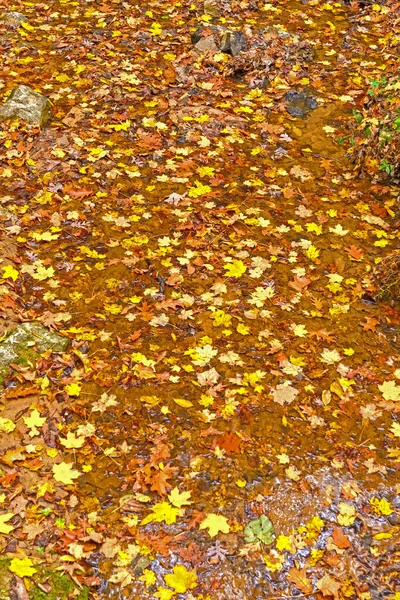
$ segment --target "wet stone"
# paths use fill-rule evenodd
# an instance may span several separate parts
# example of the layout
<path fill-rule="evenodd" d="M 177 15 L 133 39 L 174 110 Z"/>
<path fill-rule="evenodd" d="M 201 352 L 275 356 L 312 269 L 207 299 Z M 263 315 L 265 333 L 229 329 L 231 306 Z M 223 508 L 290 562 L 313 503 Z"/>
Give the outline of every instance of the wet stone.
<path fill-rule="evenodd" d="M 197 28 L 191 35 L 191 41 L 195 46 L 198 42 L 204 38 L 209 37 L 210 33 L 214 35 L 219 36 L 225 31 L 223 27 L 217 26 L 212 25 L 210 26 Z"/>
<path fill-rule="evenodd" d="M 57 352 L 62 352 L 66 350 L 69 342 L 67 338 L 61 336 L 54 332 L 50 331 L 41 324 L 37 322 L 21 323 L 8 337 L 0 343 L 0 380 L 4 379 L 8 372 L 10 364 L 14 363 L 28 366 L 30 363 L 34 363 L 40 354 L 46 351 L 51 350 Z"/>
<path fill-rule="evenodd" d="M 209 35 L 209 36 L 202 38 L 196 43 L 194 49 L 200 52 L 204 52 L 208 50 L 214 51 L 218 51 L 218 47 L 214 39 L 214 35 Z"/>
<path fill-rule="evenodd" d="M 221 38 L 220 50 L 223 52 L 228 53 L 234 56 L 246 50 L 247 43 L 246 36 L 242 32 L 236 31 L 225 31 Z"/>
<path fill-rule="evenodd" d="M 0 120 L 15 119 L 21 119 L 26 121 L 35 126 L 41 126 L 45 124 L 50 117 L 50 104 L 47 98 L 41 94 L 36 92 L 28 86 L 24 85 L 19 85 L 14 88 L 4 104 L 0 108 Z"/>
<path fill-rule="evenodd" d="M 295 117 L 306 118 L 309 112 L 318 108 L 318 104 L 317 100 L 310 95 L 305 92 L 291 90 L 286 93 L 284 99 L 286 103 L 286 110 L 290 115 Z"/>

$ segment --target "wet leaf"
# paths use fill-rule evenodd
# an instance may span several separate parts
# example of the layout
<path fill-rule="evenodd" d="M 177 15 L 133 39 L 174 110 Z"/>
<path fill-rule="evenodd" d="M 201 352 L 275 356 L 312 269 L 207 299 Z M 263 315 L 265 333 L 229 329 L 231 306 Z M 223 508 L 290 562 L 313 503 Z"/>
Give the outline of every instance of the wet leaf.
<path fill-rule="evenodd" d="M 339 600 L 339 591 L 341 587 L 341 584 L 331 577 L 326 574 L 316 582 L 316 586 L 321 592 L 324 597 L 329 596 L 334 598 L 334 600 Z"/>
<path fill-rule="evenodd" d="M 179 488 L 175 487 L 168 496 L 170 502 L 174 507 L 180 508 L 183 506 L 192 504 L 192 501 L 189 500 L 191 496 L 191 491 L 183 492 L 179 492 Z"/>
<path fill-rule="evenodd" d="M 262 514 L 259 518 L 252 521 L 247 524 L 244 530 L 245 539 L 247 543 L 253 543 L 257 541 L 260 541 L 266 545 L 270 545 L 275 538 L 275 534 L 273 525 L 269 518 Z"/>
<path fill-rule="evenodd" d="M 183 515 L 185 509 L 178 508 L 174 506 L 168 502 L 164 502 L 154 505 L 151 513 L 141 521 L 143 526 L 151 522 L 164 522 L 169 525 L 176 522 L 177 517 Z"/>
<path fill-rule="evenodd" d="M 7 534 L 11 532 L 14 528 L 14 526 L 6 523 L 15 515 L 12 513 L 2 513 L 4 514 L 0 514 L 0 533 L 5 534 Z"/>
<path fill-rule="evenodd" d="M 230 526 L 226 517 L 212 513 L 211 513 L 206 516 L 206 518 L 200 523 L 199 528 L 202 529 L 208 529 L 208 533 L 211 537 L 215 537 L 220 532 L 225 533 L 229 533 L 230 529 Z"/>
<path fill-rule="evenodd" d="M 240 260 L 235 260 L 230 263 L 225 264 L 224 267 L 227 273 L 226 273 L 228 277 L 240 278 L 246 271 L 247 269 L 246 265 Z"/>
<path fill-rule="evenodd" d="M 35 408 L 31 413 L 29 417 L 22 417 L 27 427 L 30 431 L 29 432 L 30 437 L 35 437 L 33 436 L 39 435 L 38 427 L 42 427 L 46 421 L 46 417 L 40 417 L 40 412 Z"/>
<path fill-rule="evenodd" d="M 181 565 L 176 565 L 173 569 L 173 574 L 165 574 L 165 581 L 168 586 L 173 588 L 177 594 L 184 594 L 187 590 L 194 589 L 197 585 L 197 575 L 195 570 L 188 571 L 185 566 Z"/>
<path fill-rule="evenodd" d="M 291 568 L 288 573 L 288 580 L 294 584 L 302 593 L 307 594 L 311 594 L 313 590 L 313 586 L 311 580 L 307 576 L 307 569 L 305 568 L 301 569 Z"/>
<path fill-rule="evenodd" d="M 59 482 L 63 483 L 67 485 L 73 484 L 73 480 L 78 478 L 81 474 L 80 472 L 74 469 L 72 463 L 61 462 L 61 463 L 53 465 L 53 475 L 55 480 Z"/>

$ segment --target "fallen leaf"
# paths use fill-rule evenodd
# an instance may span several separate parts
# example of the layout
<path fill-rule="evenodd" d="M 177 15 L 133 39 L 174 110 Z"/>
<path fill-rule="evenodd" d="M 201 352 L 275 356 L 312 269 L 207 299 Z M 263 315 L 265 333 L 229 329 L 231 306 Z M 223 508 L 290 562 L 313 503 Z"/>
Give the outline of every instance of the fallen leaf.
<path fill-rule="evenodd" d="M 226 517 L 212 513 L 211 513 L 206 516 L 206 518 L 200 523 L 199 528 L 202 529 L 208 529 L 209 537 L 215 537 L 220 532 L 225 533 L 229 533 L 230 529 L 230 526 Z"/>
<path fill-rule="evenodd" d="M 316 587 L 322 592 L 323 596 L 332 596 L 335 600 L 339 600 L 339 591 L 342 585 L 327 574 L 320 579 L 316 582 Z"/>

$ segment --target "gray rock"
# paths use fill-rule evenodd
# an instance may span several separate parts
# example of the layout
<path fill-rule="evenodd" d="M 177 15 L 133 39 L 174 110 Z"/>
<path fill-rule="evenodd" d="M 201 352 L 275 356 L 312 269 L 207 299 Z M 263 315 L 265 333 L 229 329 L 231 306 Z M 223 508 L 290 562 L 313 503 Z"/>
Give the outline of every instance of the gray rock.
<path fill-rule="evenodd" d="M 0 17 L 0 23 L 4 24 L 11 27 L 19 27 L 22 22 L 27 22 L 27 18 L 21 13 L 13 11 L 12 11 L 4 13 Z"/>
<path fill-rule="evenodd" d="M 222 35 L 221 39 L 220 50 L 223 52 L 228 53 L 234 56 L 246 50 L 247 43 L 246 36 L 242 32 L 236 31 L 225 31 Z"/>
<path fill-rule="evenodd" d="M 227 29 L 217 25 L 209 25 L 207 26 L 202 26 L 196 29 L 191 35 L 191 41 L 194 45 L 200 41 L 201 39 L 210 35 L 209 31 L 210 32 L 217 37 L 222 35 Z"/>
<path fill-rule="evenodd" d="M 0 380 L 1 382 L 8 373 L 10 363 L 25 365 L 34 364 L 39 355 L 44 352 L 50 350 L 57 352 L 62 352 L 66 350 L 69 340 L 54 332 L 48 330 L 41 324 L 37 322 L 21 323 L 8 337 L 0 343 Z"/>
<path fill-rule="evenodd" d="M 25 120 L 33 125 L 40 126 L 44 125 L 50 117 L 50 104 L 47 98 L 41 94 L 36 92 L 26 85 L 17 85 L 12 91 L 0 110 L 0 120 L 13 119 L 19 118 Z"/>
<path fill-rule="evenodd" d="M 310 112 L 318 107 L 318 103 L 315 98 L 305 92 L 299 91 L 291 90 L 286 93 L 284 98 L 286 103 L 286 110 L 290 115 L 295 117 L 306 118 L 309 112 Z"/>
<path fill-rule="evenodd" d="M 214 51 L 218 51 L 218 47 L 214 39 L 214 35 L 209 35 L 209 36 L 201 38 L 194 46 L 195 50 L 199 51 L 200 52 L 204 52 L 208 50 Z"/>

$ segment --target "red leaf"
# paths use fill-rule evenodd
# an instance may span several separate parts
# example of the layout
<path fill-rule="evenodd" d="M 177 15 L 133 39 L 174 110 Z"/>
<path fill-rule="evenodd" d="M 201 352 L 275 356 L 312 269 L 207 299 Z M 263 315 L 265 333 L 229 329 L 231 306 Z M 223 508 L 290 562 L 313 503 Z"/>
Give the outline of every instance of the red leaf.
<path fill-rule="evenodd" d="M 225 450 L 227 455 L 239 452 L 240 446 L 242 439 L 234 432 L 226 432 L 223 437 L 218 440 L 218 445 L 220 448 Z"/>

